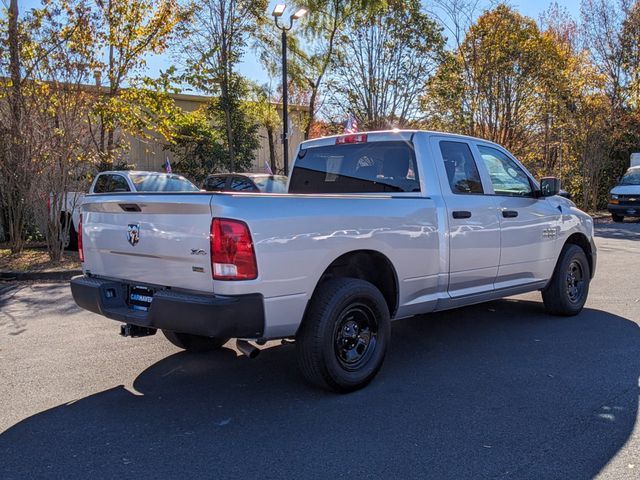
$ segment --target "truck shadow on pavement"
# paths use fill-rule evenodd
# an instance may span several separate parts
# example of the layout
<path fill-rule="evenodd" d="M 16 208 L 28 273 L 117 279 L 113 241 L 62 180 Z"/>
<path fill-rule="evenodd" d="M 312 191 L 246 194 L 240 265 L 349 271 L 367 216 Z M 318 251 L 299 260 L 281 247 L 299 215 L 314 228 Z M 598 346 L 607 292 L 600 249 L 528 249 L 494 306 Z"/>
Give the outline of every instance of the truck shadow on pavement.
<path fill-rule="evenodd" d="M 397 322 L 392 331 L 392 344 L 381 373 L 368 388 L 349 395 L 338 395 L 306 387 L 297 372 L 293 345 L 280 345 L 265 349 L 256 361 L 238 357 L 229 349 L 202 355 L 176 353 L 149 367 L 138 376 L 131 391 L 120 386 L 46 411 L 21 421 L 0 436 L 0 477 L 4 479 L 45 477 L 96 478 L 329 478 L 350 477 L 373 478 L 590 478 L 597 474 L 626 442 L 634 427 L 638 406 L 640 328 L 633 322 L 606 312 L 588 309 L 573 319 L 545 316 L 540 303 L 517 300 L 504 300 L 468 308 Z"/>

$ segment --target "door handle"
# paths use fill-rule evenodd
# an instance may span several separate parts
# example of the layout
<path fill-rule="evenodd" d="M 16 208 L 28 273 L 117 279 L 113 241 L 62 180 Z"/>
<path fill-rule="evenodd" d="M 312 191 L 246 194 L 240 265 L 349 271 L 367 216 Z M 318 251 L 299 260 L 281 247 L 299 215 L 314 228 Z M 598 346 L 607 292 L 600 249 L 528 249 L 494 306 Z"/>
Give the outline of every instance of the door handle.
<path fill-rule="evenodd" d="M 505 218 L 514 218 L 518 216 L 518 212 L 513 210 L 503 210 L 502 212 L 502 216 Z"/>
<path fill-rule="evenodd" d="M 471 212 L 467 211 L 453 211 L 452 214 L 453 218 L 456 219 L 466 219 L 471 217 L 472 216 Z"/>

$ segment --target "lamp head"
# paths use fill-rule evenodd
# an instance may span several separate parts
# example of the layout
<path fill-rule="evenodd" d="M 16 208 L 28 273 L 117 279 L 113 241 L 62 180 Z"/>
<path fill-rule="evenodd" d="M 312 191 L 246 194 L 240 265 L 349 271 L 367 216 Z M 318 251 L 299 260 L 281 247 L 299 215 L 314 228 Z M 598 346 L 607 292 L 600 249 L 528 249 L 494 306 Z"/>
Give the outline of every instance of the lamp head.
<path fill-rule="evenodd" d="M 299 8 L 291 17 L 291 19 L 296 20 L 301 18 L 306 15 L 306 13 L 309 11 L 305 8 Z"/>
<path fill-rule="evenodd" d="M 277 18 L 282 16 L 286 8 L 286 5 L 284 4 L 277 4 L 274 8 L 273 13 L 272 11 L 272 16 Z"/>

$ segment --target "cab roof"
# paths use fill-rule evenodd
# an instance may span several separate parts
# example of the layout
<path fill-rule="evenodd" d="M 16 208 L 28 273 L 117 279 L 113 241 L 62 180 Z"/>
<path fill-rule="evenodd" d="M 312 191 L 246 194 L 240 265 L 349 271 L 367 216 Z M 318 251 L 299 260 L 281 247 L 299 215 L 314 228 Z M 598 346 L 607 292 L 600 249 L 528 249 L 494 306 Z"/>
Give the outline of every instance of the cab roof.
<path fill-rule="evenodd" d="M 353 133 L 348 133 L 324 137 L 305 141 L 300 144 L 300 149 L 313 148 L 313 147 L 333 145 L 337 143 L 337 139 L 347 137 L 358 135 L 367 135 L 367 141 L 410 141 L 415 134 L 423 134 L 443 136 L 467 140 L 480 141 L 499 146 L 499 145 L 492 141 L 476 137 L 453 133 L 440 131 L 411 129 L 391 129 L 393 130 L 364 131 Z"/>

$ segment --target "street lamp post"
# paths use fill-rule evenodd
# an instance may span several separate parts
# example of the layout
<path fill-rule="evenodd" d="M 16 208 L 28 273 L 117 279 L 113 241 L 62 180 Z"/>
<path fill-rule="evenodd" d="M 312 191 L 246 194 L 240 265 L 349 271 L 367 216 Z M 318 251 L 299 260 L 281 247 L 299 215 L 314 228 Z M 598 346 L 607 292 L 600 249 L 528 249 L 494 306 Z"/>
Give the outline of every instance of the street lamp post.
<path fill-rule="evenodd" d="M 304 16 L 308 11 L 304 8 L 298 9 L 295 13 L 290 16 L 288 27 L 284 25 L 280 25 L 279 20 L 282 16 L 286 8 L 286 4 L 277 4 L 272 13 L 275 20 L 276 27 L 281 30 L 282 56 L 282 84 L 283 106 L 283 131 L 282 135 L 283 153 L 283 163 L 285 175 L 288 175 L 289 146 L 288 129 L 288 107 L 287 50 L 287 33 L 292 27 L 294 21 Z"/>

